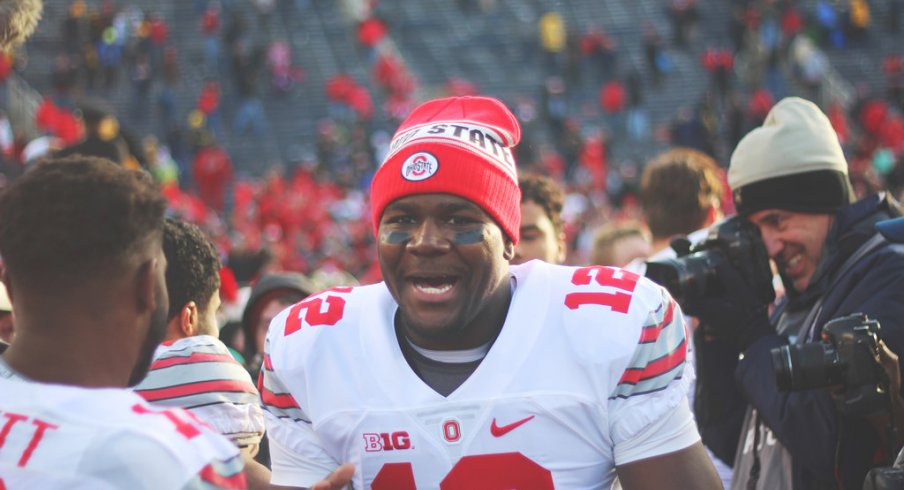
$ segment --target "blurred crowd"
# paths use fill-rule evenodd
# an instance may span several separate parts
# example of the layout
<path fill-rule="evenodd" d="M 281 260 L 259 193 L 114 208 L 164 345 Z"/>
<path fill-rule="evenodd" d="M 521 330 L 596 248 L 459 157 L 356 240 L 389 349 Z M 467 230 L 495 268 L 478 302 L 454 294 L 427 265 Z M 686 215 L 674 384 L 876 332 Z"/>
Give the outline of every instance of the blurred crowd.
<path fill-rule="evenodd" d="M 250 286 L 264 271 L 285 270 L 326 277 L 341 276 L 368 283 L 378 279 L 366 203 L 368 183 L 395 127 L 426 91 L 393 41 L 393 13 L 378 1 L 345 1 L 343 10 L 362 57 L 370 66 L 372 80 L 358 80 L 343 71 L 331 75 L 320 91 L 329 104 L 329 116 L 317 122 L 315 140 L 290 147 L 286 158 L 253 178 L 228 150 L 228 138 L 261 136 L 272 124 L 261 102 L 297 90 L 306 77 L 291 44 L 272 28 L 274 16 L 309 14 L 315 5 L 301 1 L 252 2 L 253 9 L 238 8 L 232 1 L 198 0 L 192 6 L 203 47 L 204 79 L 197 94 L 185 94 L 183 47 L 164 14 L 123 2 L 72 0 L 55 27 L 57 45 L 50 86 L 33 115 L 38 131 L 27 140 L 10 117 L 0 119 L 3 177 L 15 178 L 37 157 L 51 153 L 91 152 L 151 173 L 165 190 L 172 214 L 204 227 L 240 286 Z M 899 54 L 880 59 L 884 87 L 849 79 L 853 90 L 846 94 L 826 85 L 831 70 L 826 51 L 867 47 L 874 37 L 899 35 L 899 1 L 882 2 L 878 16 L 867 2 L 799 2 L 788 0 L 734 0 L 723 38 L 703 34 L 707 7 L 697 0 L 669 0 L 662 13 L 672 31 L 660 33 L 653 22 L 641 21 L 645 66 L 641 71 L 626 61 L 629 51 L 599 23 L 569 25 L 563 12 L 551 9 L 539 17 L 524 50 L 542 53 L 537 59 L 544 75 L 535 94 L 520 94 L 509 101 L 525 130 L 517 155 L 521 170 L 549 175 L 565 190 L 563 217 L 569 263 L 589 263 L 596 235 L 623 227 L 645 229 L 638 199 L 640 177 L 649 155 L 631 148 L 687 147 L 704 152 L 725 168 L 729 152 L 749 129 L 759 125 L 776 100 L 797 93 L 818 102 L 828 115 L 851 162 L 851 179 L 858 196 L 885 187 L 899 196 L 904 182 L 904 116 L 904 62 Z M 687 103 L 667 120 L 653 120 L 648 99 L 673 79 L 676 56 L 691 55 L 711 80 L 697 101 L 690 89 Z M 480 94 L 480 80 L 455 77 L 430 92 L 451 95 Z M 0 57 L 0 80 L 17 71 L 27 76 L 27 49 Z M 491 15 L 501 7 L 492 1 L 462 1 L 455 4 L 462 16 Z M 115 106 L 102 95 L 128 82 L 128 104 Z M 135 121 L 152 116 L 155 125 L 147 135 L 134 132 Z"/>

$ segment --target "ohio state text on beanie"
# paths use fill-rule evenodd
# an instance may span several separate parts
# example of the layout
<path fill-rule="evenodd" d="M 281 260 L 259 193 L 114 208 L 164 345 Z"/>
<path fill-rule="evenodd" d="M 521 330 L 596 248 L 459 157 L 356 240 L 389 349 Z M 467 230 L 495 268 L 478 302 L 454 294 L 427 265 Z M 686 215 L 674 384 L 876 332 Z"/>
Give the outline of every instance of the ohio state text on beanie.
<path fill-rule="evenodd" d="M 770 110 L 762 126 L 754 129 L 741 140 L 731 157 L 728 178 L 738 212 L 743 215 L 766 209 L 777 209 L 813 213 L 834 213 L 851 202 L 853 193 L 848 176 L 848 166 L 836 133 L 824 113 L 812 102 L 796 97 L 784 98 Z"/>
<path fill-rule="evenodd" d="M 388 153 L 373 179 L 371 186 L 371 200 L 375 231 L 386 206 L 399 198 L 417 194 L 440 193 L 452 194 L 474 202 L 486 211 L 515 243 L 519 240 L 520 218 L 520 192 L 512 148 L 520 141 L 521 131 L 518 121 L 508 108 L 497 99 L 486 97 L 450 97 L 427 101 L 413 110 L 394 135 Z"/>

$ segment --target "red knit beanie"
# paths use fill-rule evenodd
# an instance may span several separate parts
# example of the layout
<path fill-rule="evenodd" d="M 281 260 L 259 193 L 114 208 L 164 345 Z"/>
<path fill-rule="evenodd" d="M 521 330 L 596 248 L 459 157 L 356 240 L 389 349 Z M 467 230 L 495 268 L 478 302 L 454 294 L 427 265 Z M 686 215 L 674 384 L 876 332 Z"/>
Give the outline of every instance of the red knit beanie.
<path fill-rule="evenodd" d="M 517 119 L 503 103 L 494 98 L 465 96 L 430 100 L 415 108 L 395 133 L 387 155 L 374 177 L 371 186 L 371 199 L 375 231 L 386 206 L 394 200 L 411 195 L 431 193 L 444 193 L 458 196 L 476 203 L 492 216 L 514 243 L 519 241 L 521 196 L 512 149 L 520 140 L 521 132 Z"/>

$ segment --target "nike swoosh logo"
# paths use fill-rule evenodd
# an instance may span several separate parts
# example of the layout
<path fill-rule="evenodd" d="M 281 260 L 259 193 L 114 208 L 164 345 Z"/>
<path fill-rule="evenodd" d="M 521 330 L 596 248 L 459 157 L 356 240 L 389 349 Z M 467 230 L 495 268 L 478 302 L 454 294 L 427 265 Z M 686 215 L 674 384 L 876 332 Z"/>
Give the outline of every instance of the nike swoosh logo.
<path fill-rule="evenodd" d="M 506 425 L 498 426 L 495 417 L 491 424 L 490 431 L 493 436 L 498 438 L 503 436 L 531 420 L 536 416 L 532 415 L 525 418 Z"/>

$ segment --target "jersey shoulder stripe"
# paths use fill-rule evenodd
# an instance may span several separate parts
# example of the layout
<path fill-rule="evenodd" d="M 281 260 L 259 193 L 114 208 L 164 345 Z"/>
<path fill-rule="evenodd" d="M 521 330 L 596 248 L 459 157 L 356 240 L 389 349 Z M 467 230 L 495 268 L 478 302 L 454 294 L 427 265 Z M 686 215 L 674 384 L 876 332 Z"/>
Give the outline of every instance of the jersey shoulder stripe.
<path fill-rule="evenodd" d="M 294 397 L 279 379 L 273 368 L 272 361 L 269 354 L 265 352 L 263 364 L 258 380 L 258 388 L 263 408 L 277 418 L 286 418 L 301 422 L 310 423 L 309 417 L 304 412 Z M 265 341 L 265 348 L 269 348 L 270 342 L 269 337 Z"/>
<path fill-rule="evenodd" d="M 683 318 L 674 301 L 662 290 L 662 303 L 658 309 L 651 313 L 643 329 L 632 357 L 620 378 L 610 398 L 625 398 L 649 393 L 664 389 L 673 381 L 681 379 L 687 358 L 688 343 Z"/>

